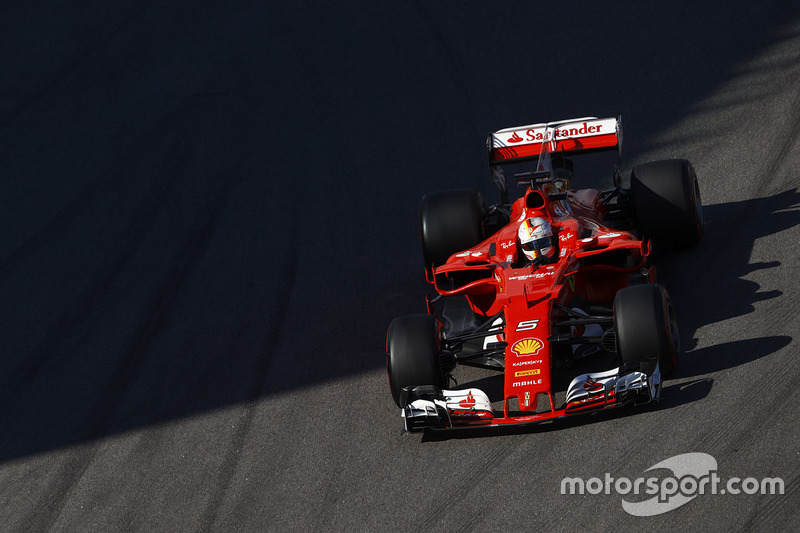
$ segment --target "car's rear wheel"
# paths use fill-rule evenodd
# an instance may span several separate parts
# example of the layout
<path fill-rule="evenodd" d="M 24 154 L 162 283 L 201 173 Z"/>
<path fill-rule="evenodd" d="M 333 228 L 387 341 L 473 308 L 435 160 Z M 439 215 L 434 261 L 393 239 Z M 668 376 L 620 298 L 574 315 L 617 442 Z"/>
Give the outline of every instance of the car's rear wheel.
<path fill-rule="evenodd" d="M 687 248 L 695 246 L 701 239 L 703 227 L 703 213 L 699 185 L 694 168 L 689 161 L 682 159 L 674 159 L 646 163 L 634 167 L 631 174 L 630 193 L 637 227 L 642 235 L 651 237 L 656 241 L 669 243 L 679 248 Z"/>
<path fill-rule="evenodd" d="M 424 260 L 426 270 L 444 263 L 453 254 L 470 248 L 483 240 L 483 223 L 485 215 L 484 200 L 477 190 L 454 190 L 426 194 L 422 200 L 420 210 L 420 226 Z"/>
<path fill-rule="evenodd" d="M 680 349 L 679 335 L 674 310 L 669 295 L 662 286 L 653 284 L 626 287 L 617 292 L 614 303 L 614 325 L 617 337 L 617 349 L 620 359 L 620 372 L 633 370 L 642 371 L 649 375 L 655 370 L 656 362 L 660 363 L 661 374 L 666 376 L 673 372 L 677 365 Z"/>
<path fill-rule="evenodd" d="M 395 318 L 391 323 L 387 333 L 387 367 L 390 390 L 395 403 L 400 407 L 400 395 L 403 388 L 425 385 L 433 385 L 441 389 L 445 387 L 446 371 L 441 360 L 448 359 L 440 355 L 440 322 L 432 315 L 408 315 Z"/>

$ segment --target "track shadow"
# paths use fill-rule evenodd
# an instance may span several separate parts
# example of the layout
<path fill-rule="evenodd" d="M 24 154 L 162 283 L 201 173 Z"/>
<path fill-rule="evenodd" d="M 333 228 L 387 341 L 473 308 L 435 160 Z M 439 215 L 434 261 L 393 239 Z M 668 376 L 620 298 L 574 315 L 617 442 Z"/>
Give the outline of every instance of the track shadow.
<path fill-rule="evenodd" d="M 749 363 L 758 359 L 769 355 L 789 345 L 793 339 L 788 336 L 770 336 L 736 341 L 710 346 L 692 351 L 684 354 L 677 375 L 681 377 L 696 377 L 732 368 Z"/>

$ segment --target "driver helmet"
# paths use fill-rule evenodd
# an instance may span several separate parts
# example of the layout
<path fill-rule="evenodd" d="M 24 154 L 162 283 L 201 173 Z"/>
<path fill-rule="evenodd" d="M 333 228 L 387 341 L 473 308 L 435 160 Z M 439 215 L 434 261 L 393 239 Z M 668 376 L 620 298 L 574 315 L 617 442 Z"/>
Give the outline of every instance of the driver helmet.
<path fill-rule="evenodd" d="M 528 260 L 533 261 L 542 258 L 551 258 L 555 253 L 555 248 L 552 241 L 552 228 L 550 223 L 546 219 L 539 217 L 533 217 L 527 219 L 521 223 L 518 231 L 518 235 L 522 250 Z"/>

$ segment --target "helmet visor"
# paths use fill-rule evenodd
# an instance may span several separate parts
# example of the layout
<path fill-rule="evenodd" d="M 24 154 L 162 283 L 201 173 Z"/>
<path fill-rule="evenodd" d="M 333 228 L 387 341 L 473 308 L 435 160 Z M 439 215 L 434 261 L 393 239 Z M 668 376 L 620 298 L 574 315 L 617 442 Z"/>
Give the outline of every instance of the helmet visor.
<path fill-rule="evenodd" d="M 551 242 L 550 237 L 541 237 L 543 238 L 535 239 L 526 243 L 521 243 L 522 249 L 526 251 L 538 251 L 542 249 L 550 246 Z"/>

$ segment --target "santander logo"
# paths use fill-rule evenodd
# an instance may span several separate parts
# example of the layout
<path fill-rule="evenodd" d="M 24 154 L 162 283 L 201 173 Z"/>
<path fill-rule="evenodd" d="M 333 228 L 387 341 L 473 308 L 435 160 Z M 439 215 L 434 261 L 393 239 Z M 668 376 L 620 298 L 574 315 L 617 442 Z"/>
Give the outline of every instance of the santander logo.
<path fill-rule="evenodd" d="M 472 391 L 469 391 L 467 397 L 459 402 L 460 407 L 472 407 L 476 404 L 474 397 L 471 392 Z"/>
<path fill-rule="evenodd" d="M 604 383 L 596 381 L 590 377 L 589 377 L 584 384 L 583 387 L 587 392 L 593 393 L 598 392 L 604 389 Z"/>
<path fill-rule="evenodd" d="M 517 143 L 523 141 L 523 138 L 519 136 L 515 131 L 513 135 L 513 136 L 507 140 L 507 142 L 512 143 Z"/>

